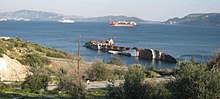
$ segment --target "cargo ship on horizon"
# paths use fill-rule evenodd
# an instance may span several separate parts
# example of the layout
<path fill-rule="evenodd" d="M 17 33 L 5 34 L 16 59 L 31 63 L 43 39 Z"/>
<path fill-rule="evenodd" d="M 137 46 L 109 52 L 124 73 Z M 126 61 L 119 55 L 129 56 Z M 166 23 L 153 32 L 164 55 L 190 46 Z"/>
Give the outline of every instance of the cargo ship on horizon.
<path fill-rule="evenodd" d="M 126 26 L 131 27 L 129 26 L 133 27 L 131 26 L 137 26 L 137 23 L 136 22 L 132 22 L 122 21 L 116 21 L 118 22 L 114 21 L 111 21 L 110 24 L 112 26 Z"/>

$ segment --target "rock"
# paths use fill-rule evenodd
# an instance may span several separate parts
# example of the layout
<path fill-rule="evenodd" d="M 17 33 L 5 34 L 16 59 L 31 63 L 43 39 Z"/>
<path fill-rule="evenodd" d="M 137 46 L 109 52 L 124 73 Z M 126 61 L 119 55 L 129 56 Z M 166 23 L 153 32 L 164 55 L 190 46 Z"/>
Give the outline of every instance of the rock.
<path fill-rule="evenodd" d="M 3 81 L 22 81 L 25 79 L 27 72 L 28 74 L 28 69 L 18 61 L 14 59 L 12 59 L 6 55 L 4 53 L 2 58 L 0 58 L 0 80 Z"/>

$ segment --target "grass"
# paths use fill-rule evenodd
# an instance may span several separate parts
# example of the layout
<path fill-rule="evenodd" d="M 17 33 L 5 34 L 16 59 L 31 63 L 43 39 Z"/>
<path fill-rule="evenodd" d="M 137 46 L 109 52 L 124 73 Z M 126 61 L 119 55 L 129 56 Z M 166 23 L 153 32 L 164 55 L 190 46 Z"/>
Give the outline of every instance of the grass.
<path fill-rule="evenodd" d="M 2 92 L 0 92 L 0 99 L 4 98 L 5 99 L 9 99 L 17 97 L 20 98 L 41 98 L 45 99 L 58 98 L 66 98 L 64 99 L 68 98 L 71 99 L 71 96 L 64 94 L 59 94 L 58 92 L 54 91 L 46 91 L 42 94 L 30 93 L 23 90 L 7 89 L 6 91 Z M 88 89 L 86 90 L 86 94 L 87 98 L 92 99 L 106 99 L 107 97 L 107 89 L 103 88 L 99 89 Z"/>
<path fill-rule="evenodd" d="M 96 99 L 103 99 L 107 97 L 107 92 L 108 92 L 106 88 L 101 88 L 97 89 L 87 89 L 86 93 L 88 97 L 89 96 Z"/>

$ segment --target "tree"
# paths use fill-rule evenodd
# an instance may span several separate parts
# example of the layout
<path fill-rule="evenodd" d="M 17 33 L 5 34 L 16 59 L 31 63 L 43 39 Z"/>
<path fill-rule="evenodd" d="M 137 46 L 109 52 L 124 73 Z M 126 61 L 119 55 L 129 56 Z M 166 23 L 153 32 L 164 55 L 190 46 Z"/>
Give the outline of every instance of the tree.
<path fill-rule="evenodd" d="M 25 80 L 22 84 L 22 89 L 28 89 L 32 92 L 38 93 L 42 88 L 42 90 L 46 90 L 46 89 L 48 85 L 48 83 L 50 79 L 50 73 L 49 73 L 43 69 L 40 69 L 34 72 L 33 73 L 32 75 L 28 75 L 25 79 Z"/>
<path fill-rule="evenodd" d="M 128 71 L 125 76 L 125 82 L 123 87 L 124 89 L 126 99 L 143 99 L 144 94 L 145 92 L 145 88 L 143 86 L 143 82 L 146 75 L 145 74 L 142 69 L 140 65 L 135 64 L 133 65 L 131 66 L 133 67 L 129 67 L 128 70 Z"/>
<path fill-rule="evenodd" d="M 210 70 L 211 69 L 215 70 L 220 71 L 220 51 L 216 52 L 218 53 L 215 53 L 214 57 L 208 62 L 208 66 Z"/>
<path fill-rule="evenodd" d="M 144 96 L 145 99 L 170 99 L 171 97 L 171 92 L 166 88 L 165 83 L 162 82 L 158 83 L 154 81 L 150 82 L 152 81 L 149 81 L 145 83 L 145 86 L 146 90 Z"/>
<path fill-rule="evenodd" d="M 88 78 L 93 81 L 98 81 L 111 79 L 113 74 L 111 69 L 108 69 L 104 63 L 100 62 L 96 62 L 94 63 L 93 63 L 91 67 L 87 72 Z"/>
<path fill-rule="evenodd" d="M 124 65 L 123 61 L 119 58 L 113 57 L 110 62 L 107 63 L 112 64 L 114 64 L 119 66 L 123 66 Z"/>
<path fill-rule="evenodd" d="M 180 98 L 184 99 L 189 98 L 195 99 L 206 98 L 204 99 L 209 98 L 213 99 L 220 98 L 220 72 L 212 70 L 209 70 L 207 64 L 201 63 L 199 64 L 191 62 L 183 62 L 178 65 L 178 69 L 176 71 L 175 80 L 169 83 L 168 84 L 168 88 L 172 91 L 174 98 Z"/>
<path fill-rule="evenodd" d="M 61 79 L 60 77 L 60 83 L 58 85 L 58 89 L 62 91 L 67 94 L 72 95 L 70 96 L 74 99 L 84 99 L 86 96 L 85 91 L 85 87 L 82 83 L 81 79 L 78 78 L 80 77 L 77 77 L 65 75 L 64 77 L 63 75 Z"/>

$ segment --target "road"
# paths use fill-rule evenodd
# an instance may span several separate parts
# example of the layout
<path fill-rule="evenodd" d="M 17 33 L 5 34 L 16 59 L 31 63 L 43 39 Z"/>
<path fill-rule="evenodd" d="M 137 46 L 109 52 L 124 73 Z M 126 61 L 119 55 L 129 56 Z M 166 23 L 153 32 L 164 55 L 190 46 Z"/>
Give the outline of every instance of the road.
<path fill-rule="evenodd" d="M 97 88 L 106 88 L 109 84 L 113 84 L 111 82 L 107 81 L 93 81 L 95 82 L 85 83 L 86 89 Z M 175 78 L 146 78 L 145 81 L 155 81 L 157 83 L 162 82 L 166 82 L 171 80 Z M 115 86 L 119 86 L 120 83 L 124 83 L 124 80 L 115 80 L 114 83 Z M 56 86 L 58 85 L 48 85 L 48 90 L 52 90 L 58 87 Z"/>

